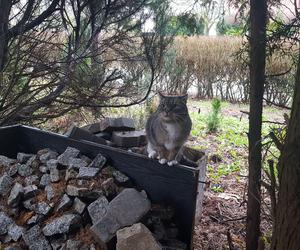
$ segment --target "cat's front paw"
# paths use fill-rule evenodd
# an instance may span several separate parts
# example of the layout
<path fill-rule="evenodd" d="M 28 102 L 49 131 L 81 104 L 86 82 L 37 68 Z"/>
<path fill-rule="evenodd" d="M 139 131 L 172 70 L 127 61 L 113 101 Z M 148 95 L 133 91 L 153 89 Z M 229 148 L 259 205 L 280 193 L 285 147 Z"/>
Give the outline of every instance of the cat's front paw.
<path fill-rule="evenodd" d="M 173 160 L 168 162 L 167 161 L 168 166 L 173 166 L 178 164 L 178 161 L 177 160 Z"/>
<path fill-rule="evenodd" d="M 167 162 L 167 160 L 163 158 L 161 159 L 159 159 L 159 163 L 162 164 L 168 163 Z"/>
<path fill-rule="evenodd" d="M 155 151 L 151 151 L 148 155 L 149 158 L 152 159 L 156 158 L 157 154 Z"/>

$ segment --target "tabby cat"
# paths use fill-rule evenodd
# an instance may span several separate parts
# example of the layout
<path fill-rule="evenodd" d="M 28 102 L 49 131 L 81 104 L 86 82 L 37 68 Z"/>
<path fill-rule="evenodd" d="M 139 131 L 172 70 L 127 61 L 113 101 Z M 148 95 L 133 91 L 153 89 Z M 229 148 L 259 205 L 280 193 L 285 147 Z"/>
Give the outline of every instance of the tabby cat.
<path fill-rule="evenodd" d="M 177 164 L 179 160 L 181 148 L 188 137 L 191 129 L 192 123 L 188 111 L 186 103 L 187 103 L 187 95 L 181 96 L 164 95 L 159 92 L 160 99 L 160 103 L 155 113 L 152 114 L 147 121 L 146 126 L 146 133 L 148 142 L 147 151 L 149 158 L 158 158 L 160 163 L 163 164 L 167 163 L 170 166 Z"/>

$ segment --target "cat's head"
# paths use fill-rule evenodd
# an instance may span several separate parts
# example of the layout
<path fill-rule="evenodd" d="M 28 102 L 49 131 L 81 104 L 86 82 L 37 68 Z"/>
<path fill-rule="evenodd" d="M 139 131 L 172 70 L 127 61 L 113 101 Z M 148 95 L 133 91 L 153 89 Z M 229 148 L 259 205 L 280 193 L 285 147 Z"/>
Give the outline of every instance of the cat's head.
<path fill-rule="evenodd" d="M 159 91 L 160 101 L 158 108 L 158 111 L 161 118 L 165 121 L 172 121 L 181 119 L 183 115 L 184 116 L 188 114 L 187 104 L 186 106 L 188 96 L 187 94 L 178 96 L 179 95 L 165 95 L 160 92 Z"/>

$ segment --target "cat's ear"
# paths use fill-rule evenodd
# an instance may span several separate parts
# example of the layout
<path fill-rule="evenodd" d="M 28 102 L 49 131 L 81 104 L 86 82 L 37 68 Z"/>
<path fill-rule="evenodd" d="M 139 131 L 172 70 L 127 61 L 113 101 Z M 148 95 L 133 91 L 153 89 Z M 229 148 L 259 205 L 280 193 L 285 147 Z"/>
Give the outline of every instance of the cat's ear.
<path fill-rule="evenodd" d="M 180 99 L 186 103 L 187 103 L 188 95 L 189 94 L 184 94 L 186 95 L 180 96 Z"/>

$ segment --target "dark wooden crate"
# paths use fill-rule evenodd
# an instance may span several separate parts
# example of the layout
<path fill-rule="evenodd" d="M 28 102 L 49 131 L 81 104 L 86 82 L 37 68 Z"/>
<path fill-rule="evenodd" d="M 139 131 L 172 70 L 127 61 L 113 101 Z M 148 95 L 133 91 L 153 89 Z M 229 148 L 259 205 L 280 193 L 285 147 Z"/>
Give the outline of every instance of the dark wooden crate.
<path fill-rule="evenodd" d="M 130 177 L 138 188 L 146 191 L 152 202 L 170 205 L 175 208 L 175 215 L 179 229 L 180 239 L 187 244 L 190 249 L 192 249 L 192 242 L 195 219 L 200 217 L 202 206 L 203 192 L 204 186 L 202 183 L 205 179 L 206 162 L 205 157 L 198 161 L 198 168 L 181 165 L 169 167 L 165 165 L 161 165 L 155 160 L 151 160 L 145 156 L 125 151 L 120 149 L 85 141 L 74 140 L 62 135 L 40 130 L 35 128 L 19 125 L 14 126 L 0 128 L 0 154 L 10 157 L 15 158 L 18 152 L 34 153 L 43 148 L 50 148 L 61 153 L 69 146 L 77 148 L 84 154 L 92 158 L 101 153 L 108 158 L 110 164 Z"/>

